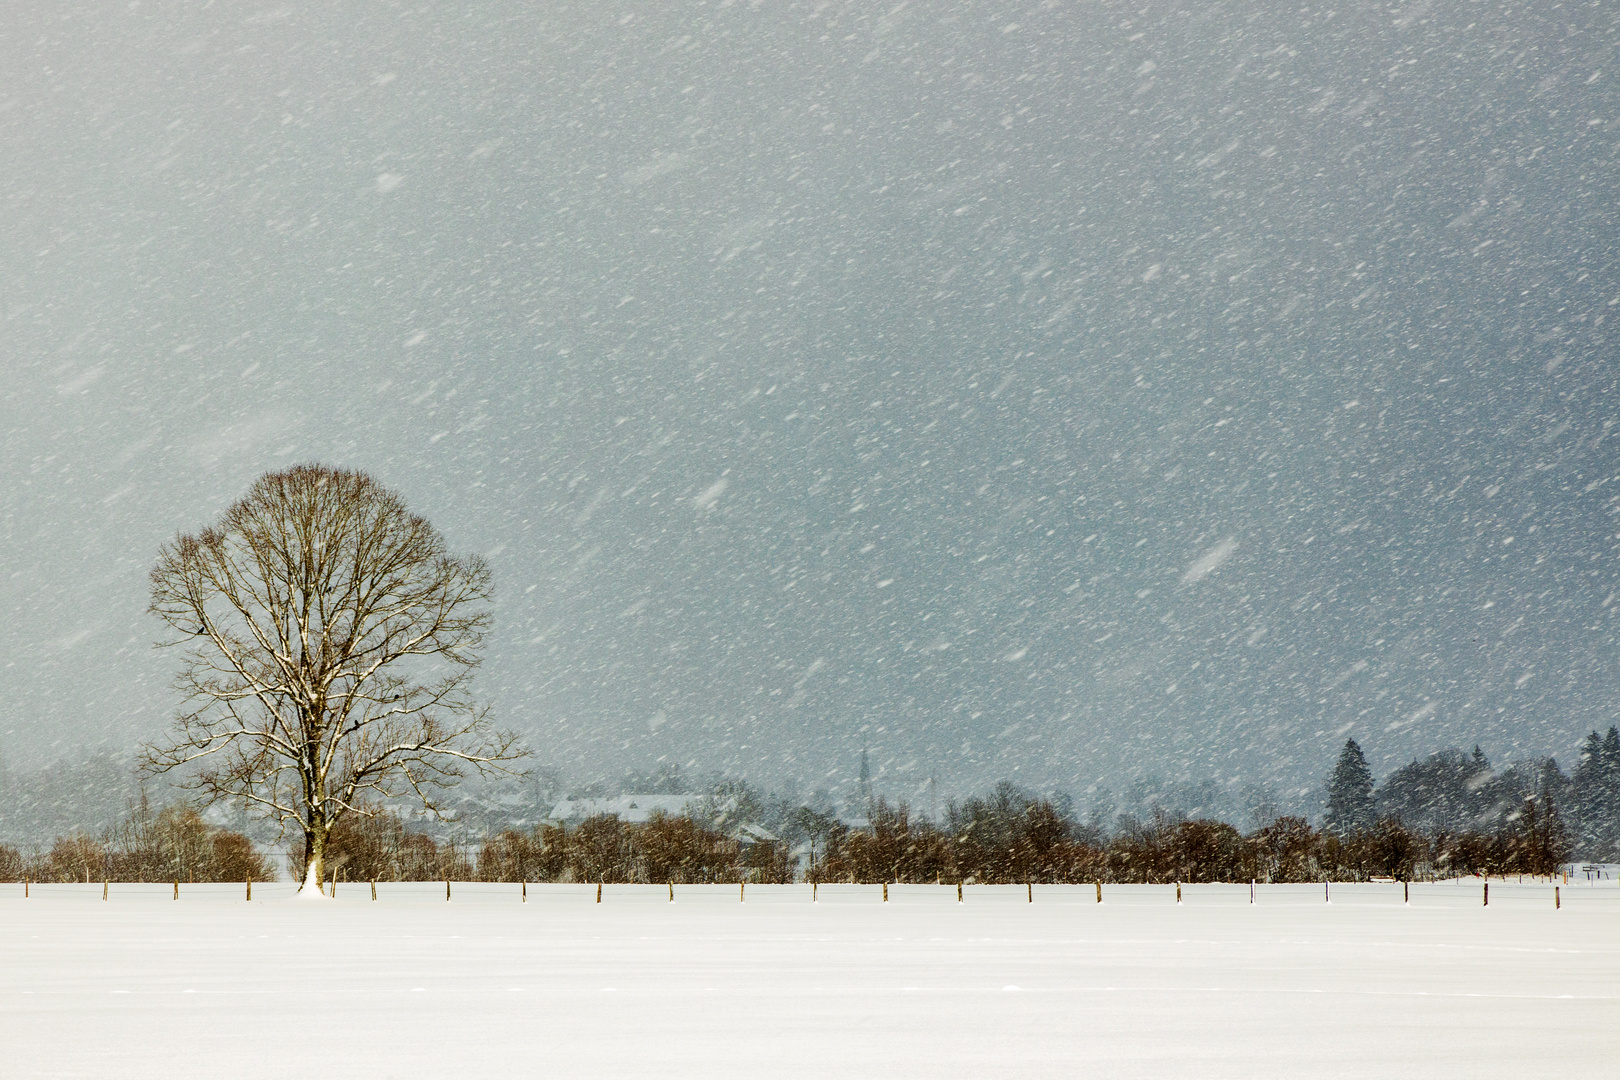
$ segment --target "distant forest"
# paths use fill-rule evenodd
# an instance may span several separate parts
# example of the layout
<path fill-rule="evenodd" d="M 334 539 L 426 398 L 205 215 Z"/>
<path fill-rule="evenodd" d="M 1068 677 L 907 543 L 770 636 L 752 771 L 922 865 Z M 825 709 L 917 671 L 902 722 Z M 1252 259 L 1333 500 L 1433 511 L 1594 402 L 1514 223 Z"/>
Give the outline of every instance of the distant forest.
<path fill-rule="evenodd" d="M 868 789 L 840 812 L 822 792 L 808 803 L 768 794 L 738 779 L 720 780 L 692 794 L 683 812 L 632 822 L 604 812 L 573 823 L 534 819 L 547 796 L 464 799 L 458 827 L 406 819 L 387 807 L 344 819 L 332 838 L 327 865 L 343 880 L 438 880 L 631 882 L 1149 882 L 1365 880 L 1376 876 L 1411 880 L 1472 874 L 1549 874 L 1569 860 L 1620 861 L 1620 730 L 1587 737 L 1572 774 L 1548 758 L 1493 770 L 1482 752 L 1445 749 L 1397 769 L 1376 785 L 1358 744 L 1347 741 L 1325 783 L 1323 811 L 1315 819 L 1271 812 L 1263 797 L 1250 807 L 1247 832 L 1228 821 L 1163 804 L 1109 816 L 1098 806 L 1082 821 L 1067 796 L 1035 794 L 1005 781 L 983 796 L 948 801 L 940 814 L 925 816 Z M 75 881 L 238 881 L 301 874 L 301 847 L 276 857 L 245 835 L 246 823 L 211 821 L 183 802 L 156 808 L 136 796 L 113 824 L 62 830 L 48 846 L 0 845 L 0 880 Z M 666 772 L 625 786 L 687 795 L 678 773 Z M 15 785 L 0 795 L 14 812 L 20 792 Z M 71 809 L 71 789 L 56 788 L 63 810 Z M 93 803 L 105 812 L 106 790 Z"/>

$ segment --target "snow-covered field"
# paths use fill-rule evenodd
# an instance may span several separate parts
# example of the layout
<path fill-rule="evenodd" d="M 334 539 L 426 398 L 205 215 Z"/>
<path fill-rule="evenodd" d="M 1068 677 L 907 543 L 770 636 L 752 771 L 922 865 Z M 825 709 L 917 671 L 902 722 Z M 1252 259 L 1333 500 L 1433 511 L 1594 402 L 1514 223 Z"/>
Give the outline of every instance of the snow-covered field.
<path fill-rule="evenodd" d="M 595 886 L 530 884 L 525 905 L 515 885 L 457 884 L 449 904 L 442 885 L 380 885 L 376 904 L 365 885 L 342 885 L 335 901 L 290 900 L 292 885 L 257 885 L 250 905 L 239 886 L 163 886 L 114 884 L 105 903 L 101 885 L 0 886 L 0 1077 L 532 1077 L 1109 1077 L 1525 1077 L 1555 1070 L 1609 1076 L 1620 1062 L 1620 887 L 1612 881 L 1564 885 L 1562 910 L 1555 910 L 1551 884 L 1492 881 L 1487 908 L 1477 881 L 1414 886 L 1408 907 L 1397 884 L 1335 885 L 1328 905 L 1319 886 L 1262 886 L 1252 907 L 1246 886 L 1186 886 L 1180 907 L 1170 886 L 1106 886 L 1099 906 L 1090 887 L 1000 887 L 969 887 L 960 906 L 951 886 L 891 886 L 887 905 L 878 886 L 823 886 L 814 905 L 807 885 L 748 888 L 677 886 L 673 905 L 663 887 Z"/>

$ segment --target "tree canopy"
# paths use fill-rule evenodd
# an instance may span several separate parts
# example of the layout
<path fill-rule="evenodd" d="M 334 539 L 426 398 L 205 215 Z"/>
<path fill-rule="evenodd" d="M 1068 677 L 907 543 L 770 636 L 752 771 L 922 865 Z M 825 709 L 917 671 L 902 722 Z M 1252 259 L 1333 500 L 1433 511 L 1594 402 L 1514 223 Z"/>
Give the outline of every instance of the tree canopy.
<path fill-rule="evenodd" d="M 209 800 L 238 800 L 305 837 L 306 886 L 322 881 L 324 848 L 332 827 L 348 813 L 372 813 L 377 804 L 407 795 L 432 809 L 436 790 L 455 784 L 469 769 L 498 770 L 524 754 L 512 733 L 497 730 L 470 688 L 490 620 L 491 575 L 481 557 L 454 557 L 428 520 L 409 512 L 401 498 L 362 472 L 304 464 L 264 476 L 212 526 L 165 545 L 151 574 L 151 610 L 171 632 L 161 643 L 184 654 L 176 685 L 186 701 L 169 740 L 146 747 L 145 766 L 154 773 L 185 767 L 185 781 Z"/>

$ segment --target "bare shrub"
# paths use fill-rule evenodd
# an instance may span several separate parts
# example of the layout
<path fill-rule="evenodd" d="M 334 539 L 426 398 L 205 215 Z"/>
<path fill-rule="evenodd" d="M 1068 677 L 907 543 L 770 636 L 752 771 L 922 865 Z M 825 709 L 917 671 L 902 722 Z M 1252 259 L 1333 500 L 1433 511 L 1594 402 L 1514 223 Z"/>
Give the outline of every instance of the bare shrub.
<path fill-rule="evenodd" d="M 38 876 L 43 880 L 58 882 L 87 882 L 101 879 L 107 867 L 107 851 L 101 843 L 81 834 L 76 833 L 56 838 L 45 860 L 44 872 Z"/>
<path fill-rule="evenodd" d="M 0 881 L 14 882 L 22 879 L 25 866 L 25 859 L 17 848 L 7 845 L 0 844 Z"/>
<path fill-rule="evenodd" d="M 737 875 L 739 845 L 718 831 L 706 828 L 686 816 L 671 817 L 660 813 L 655 815 L 638 830 L 637 842 L 644 876 L 650 882 L 693 883 L 733 880 Z"/>

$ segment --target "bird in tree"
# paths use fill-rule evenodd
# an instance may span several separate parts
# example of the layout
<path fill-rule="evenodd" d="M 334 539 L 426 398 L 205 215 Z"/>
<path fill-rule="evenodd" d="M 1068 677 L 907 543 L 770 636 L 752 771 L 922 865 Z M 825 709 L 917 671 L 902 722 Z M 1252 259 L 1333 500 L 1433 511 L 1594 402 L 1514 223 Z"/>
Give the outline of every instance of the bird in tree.
<path fill-rule="evenodd" d="M 1328 801 L 1325 824 L 1328 829 L 1341 834 L 1372 826 L 1376 818 L 1375 803 L 1373 795 L 1374 780 L 1361 748 L 1353 739 L 1347 739 L 1328 783 Z"/>
<path fill-rule="evenodd" d="M 362 472 L 304 464 L 262 477 L 210 527 L 165 545 L 151 573 L 151 611 L 171 629 L 163 645 L 184 652 L 176 685 L 186 700 L 169 738 L 146 746 L 142 763 L 149 775 L 174 771 L 207 801 L 239 801 L 304 838 L 305 872 L 302 892 L 320 891 L 328 836 L 345 814 L 371 814 L 385 801 L 408 797 L 435 811 L 437 794 L 472 771 L 509 773 L 525 754 L 512 732 L 498 730 L 470 690 L 490 620 L 491 574 L 481 557 L 454 557 L 429 521 L 409 512 L 401 498 Z"/>

